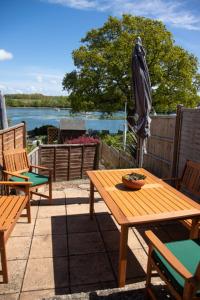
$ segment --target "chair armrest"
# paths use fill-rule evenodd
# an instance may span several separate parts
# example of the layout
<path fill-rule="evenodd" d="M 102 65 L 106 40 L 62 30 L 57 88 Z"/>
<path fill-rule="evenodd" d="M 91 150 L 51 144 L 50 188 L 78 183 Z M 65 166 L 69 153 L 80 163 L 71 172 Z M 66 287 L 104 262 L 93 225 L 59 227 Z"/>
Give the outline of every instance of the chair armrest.
<path fill-rule="evenodd" d="M 152 231 L 148 230 L 149 231 L 145 231 L 145 233 L 149 240 L 151 245 L 160 253 L 175 271 L 176 271 L 183 277 L 187 280 L 190 279 L 192 279 L 193 276 L 182 264 L 173 254 L 157 237 Z"/>
<path fill-rule="evenodd" d="M 13 176 L 18 177 L 22 179 L 24 179 L 28 181 L 29 177 L 25 176 L 22 175 L 14 172 L 11 172 L 3 170 L 3 171 L 5 174 Z"/>
<path fill-rule="evenodd" d="M 50 169 L 46 167 L 42 166 L 34 165 L 30 165 L 31 168 L 34 168 L 41 169 L 49 171 Z"/>
<path fill-rule="evenodd" d="M 30 169 L 32 170 L 32 168 L 35 168 L 48 171 L 49 172 L 49 176 L 53 175 L 52 174 L 52 170 L 46 167 L 42 166 L 34 165 L 30 165 Z"/>
<path fill-rule="evenodd" d="M 5 181 L 0 181 L 0 185 L 8 185 L 13 186 L 20 185 L 29 186 L 33 183 L 31 182 L 26 182 L 28 181 L 23 182 L 19 182 Z"/>

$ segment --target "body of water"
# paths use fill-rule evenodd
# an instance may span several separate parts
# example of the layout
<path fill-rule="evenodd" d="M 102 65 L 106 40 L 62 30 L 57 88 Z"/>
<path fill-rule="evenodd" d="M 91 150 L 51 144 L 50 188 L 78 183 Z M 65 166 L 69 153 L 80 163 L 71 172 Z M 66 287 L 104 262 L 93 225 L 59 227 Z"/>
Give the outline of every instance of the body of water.
<path fill-rule="evenodd" d="M 73 115 L 70 109 L 60 109 L 62 110 L 51 108 L 15 108 L 11 107 L 7 109 L 7 114 L 12 126 L 13 125 L 17 124 L 23 121 L 25 121 L 27 125 L 27 129 L 30 130 L 34 129 L 36 127 L 40 127 L 44 125 L 53 125 L 59 127 L 59 122 L 61 118 L 72 119 L 80 119 L 85 120 L 86 124 L 86 129 L 89 130 L 89 129 L 101 131 L 102 130 L 109 130 L 110 133 L 116 133 L 124 128 L 123 112 L 118 112 L 113 115 L 114 119 L 103 118 L 102 112 L 90 112 L 77 114 Z"/>

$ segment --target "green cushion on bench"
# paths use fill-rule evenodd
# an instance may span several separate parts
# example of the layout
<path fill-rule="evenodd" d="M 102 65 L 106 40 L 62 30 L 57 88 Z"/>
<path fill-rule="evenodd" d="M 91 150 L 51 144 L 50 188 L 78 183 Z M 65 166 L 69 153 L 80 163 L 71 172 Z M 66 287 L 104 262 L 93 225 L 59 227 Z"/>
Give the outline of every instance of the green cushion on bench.
<path fill-rule="evenodd" d="M 174 255 L 186 268 L 189 271 L 193 274 L 194 274 L 200 261 L 200 240 L 184 240 L 180 241 L 173 242 L 167 243 L 165 243 L 165 245 Z M 152 257 L 159 267 L 160 270 L 164 273 L 166 278 L 170 281 L 176 290 L 181 294 L 183 293 L 183 290 L 185 282 L 184 278 L 180 275 L 174 270 L 157 250 L 152 251 Z M 197 295 L 200 296 L 200 290 L 198 290 Z"/>
<path fill-rule="evenodd" d="M 21 175 L 29 177 L 29 180 L 28 181 L 32 182 L 32 185 L 30 186 L 35 186 L 47 183 L 48 181 L 48 176 L 42 175 L 32 172 L 26 172 L 19 174 Z M 16 182 L 20 182 L 25 181 L 24 179 L 14 176 L 13 176 L 9 179 L 12 181 Z"/>

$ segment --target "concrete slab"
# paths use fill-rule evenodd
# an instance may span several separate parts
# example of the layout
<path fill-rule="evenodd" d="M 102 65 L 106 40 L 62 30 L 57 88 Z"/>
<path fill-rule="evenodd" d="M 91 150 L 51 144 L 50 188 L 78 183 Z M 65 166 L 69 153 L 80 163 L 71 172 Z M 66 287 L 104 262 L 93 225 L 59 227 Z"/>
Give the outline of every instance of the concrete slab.
<path fill-rule="evenodd" d="M 69 289 L 67 288 L 63 288 L 59 289 L 52 289 L 44 290 L 34 291 L 22 292 L 19 300 L 41 300 L 45 298 L 53 297 L 57 297 L 63 295 L 69 294 Z M 9 299 L 4 299 L 7 300 Z M 2 300 L 4 300 L 3 298 Z M 1 300 L 1 297 L 0 299 Z"/>
<path fill-rule="evenodd" d="M 39 206 L 38 217 L 39 218 L 49 218 L 53 216 L 58 216 L 65 215 L 66 213 L 65 205 L 52 205 L 46 206 L 47 205 L 43 206 Z"/>
<path fill-rule="evenodd" d="M 13 237 L 28 237 L 32 236 L 34 228 L 34 221 L 31 222 L 33 223 L 17 223 L 15 226 L 11 235 Z"/>
<path fill-rule="evenodd" d="M 29 259 L 25 275 L 22 291 L 40 290 L 45 289 L 49 289 L 67 287 L 69 286 L 68 277 L 68 263 L 67 258 L 56 257 L 58 258 L 47 258 L 33 259 Z"/>
<path fill-rule="evenodd" d="M 8 271 L 9 281 L 7 284 L 3 284 L 2 281 L 2 276 L 0 276 L 0 295 L 16 293 L 19 293 L 21 289 L 22 282 L 24 275 L 26 264 L 27 261 L 25 260 L 15 260 L 11 261 L 8 261 L 7 263 L 8 267 Z"/>
<path fill-rule="evenodd" d="M 36 224 L 34 232 L 34 235 L 40 235 L 61 234 L 61 235 L 66 234 L 66 216 L 58 216 L 56 217 L 36 219 Z"/>
<path fill-rule="evenodd" d="M 67 220 L 68 232 L 71 233 L 91 232 L 98 231 L 97 223 L 94 217 L 92 220 L 90 219 L 89 214 L 85 214 L 87 215 L 68 215 Z"/>
<path fill-rule="evenodd" d="M 68 204 L 67 207 L 67 215 L 73 215 L 88 214 L 89 217 L 89 205 L 87 204 Z"/>
<path fill-rule="evenodd" d="M 100 282 L 104 280 L 105 281 L 110 281 L 114 280 L 114 278 L 112 270 L 108 259 L 105 253 L 95 253 L 97 254 L 80 255 L 70 256 L 70 273 L 71 285 L 73 286 L 82 285 L 95 284 Z"/>
<path fill-rule="evenodd" d="M 146 274 L 145 273 L 138 260 L 138 256 L 137 258 L 132 251 L 129 250 L 127 254 L 128 263 L 127 264 L 127 271 L 126 278 L 127 280 L 134 279 L 128 283 L 135 282 L 135 278 L 136 279 L 141 278 L 145 279 Z M 113 269 L 115 273 L 116 279 L 118 278 L 118 268 L 119 252 L 117 251 L 112 251 L 114 252 L 109 252 L 109 256 L 111 260 Z M 134 251 L 138 251 L 138 250 L 142 251 L 141 249 L 137 249 Z"/>
<path fill-rule="evenodd" d="M 56 257 L 67 256 L 67 235 L 43 235 L 41 236 L 34 236 L 33 239 L 30 254 L 30 258 L 41 258 Z"/>
<path fill-rule="evenodd" d="M 6 247 L 7 251 L 7 259 L 9 260 L 24 259 L 28 259 L 29 251 L 31 243 L 31 237 L 10 237 L 8 240 Z"/>
<path fill-rule="evenodd" d="M 117 230 L 121 227 L 118 224 L 117 225 L 114 219 L 111 214 L 105 213 L 107 214 L 103 213 L 100 213 L 95 215 L 100 228 L 100 230 L 104 231 L 109 230 L 114 231 L 112 230 Z"/>
<path fill-rule="evenodd" d="M 103 237 L 106 247 L 107 251 L 118 251 L 119 249 L 120 236 L 120 232 L 116 230 L 112 231 L 104 231 L 103 233 Z M 129 229 L 128 240 L 128 244 L 129 248 L 134 249 L 141 248 L 141 245 L 134 233 Z"/>
<path fill-rule="evenodd" d="M 91 232 L 89 233 L 76 233 L 70 234 L 68 235 L 69 247 L 69 253 L 70 255 L 81 254 L 87 254 L 92 253 L 103 252 L 105 251 L 103 242 L 101 236 L 99 232 Z"/>
<path fill-rule="evenodd" d="M 18 300 L 19 296 L 19 293 L 14 293 L 16 294 L 12 294 L 0 295 L 0 300 Z"/>

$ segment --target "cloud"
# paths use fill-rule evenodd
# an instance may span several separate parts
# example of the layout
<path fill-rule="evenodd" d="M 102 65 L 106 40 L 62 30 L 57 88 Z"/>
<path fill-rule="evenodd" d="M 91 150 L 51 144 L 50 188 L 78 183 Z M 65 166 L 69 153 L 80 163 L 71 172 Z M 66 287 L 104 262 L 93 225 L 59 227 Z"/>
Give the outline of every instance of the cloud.
<path fill-rule="evenodd" d="M 70 7 L 78 9 L 86 9 L 95 8 L 96 6 L 96 1 L 90 0 L 48 0 L 48 2 L 57 4 L 61 4 L 61 5 Z"/>
<path fill-rule="evenodd" d="M 65 6 L 77 9 L 90 9 L 109 13 L 115 15 L 120 15 L 124 13 L 130 13 L 134 15 L 143 16 L 152 18 L 160 20 L 167 24 L 171 25 L 175 27 L 183 28 L 189 30 L 200 30 L 200 18 L 198 14 L 191 11 L 185 7 L 187 1 L 175 0 L 112 0 L 45 0 L 50 3 L 59 4 Z M 191 2 L 188 1 L 188 6 L 191 7 Z"/>
<path fill-rule="evenodd" d="M 41 93 L 45 95 L 66 95 L 67 93 L 63 91 L 62 84 L 62 80 L 64 76 L 64 72 L 55 70 L 51 70 L 51 72 L 48 70 L 43 70 L 35 68 L 34 72 L 29 72 L 29 70 L 25 71 L 18 70 L 18 71 L 15 75 L 14 72 L 7 73 L 7 77 L 2 80 L 0 78 L 0 89 L 4 94 L 11 93 Z M 1 69 L 0 72 L 0 77 L 3 78 L 1 75 Z"/>
<path fill-rule="evenodd" d="M 43 76 L 42 75 L 38 75 L 37 74 L 36 79 L 39 83 L 42 83 L 43 81 Z"/>
<path fill-rule="evenodd" d="M 11 60 L 13 58 L 13 54 L 3 49 L 0 49 L 0 61 Z"/>

